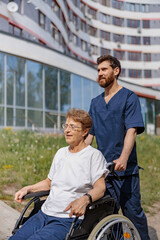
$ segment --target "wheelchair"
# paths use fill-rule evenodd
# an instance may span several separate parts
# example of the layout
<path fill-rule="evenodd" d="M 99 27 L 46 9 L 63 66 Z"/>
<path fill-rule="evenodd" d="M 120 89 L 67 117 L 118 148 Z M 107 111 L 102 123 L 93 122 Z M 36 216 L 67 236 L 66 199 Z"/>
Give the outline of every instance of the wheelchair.
<path fill-rule="evenodd" d="M 127 218 L 123 216 L 118 214 L 114 214 L 115 201 L 111 196 L 107 195 L 106 196 L 96 201 L 89 205 L 84 216 L 84 218 L 78 227 L 76 229 L 75 227 L 78 217 L 75 218 L 65 239 L 66 240 L 141 240 L 141 239 L 137 230 L 131 221 Z M 26 206 L 18 219 L 12 232 L 14 235 L 18 229 L 32 216 L 39 211 L 41 207 L 45 200 L 43 197 L 49 195 L 49 191 L 44 191 L 42 192 L 30 193 L 25 196 L 24 195 L 24 199 L 31 199 Z M 30 213 L 26 218 L 25 214 L 30 206 L 31 204 L 35 205 Z M 113 169 L 113 165 L 110 165 L 110 171 L 114 175 Z"/>

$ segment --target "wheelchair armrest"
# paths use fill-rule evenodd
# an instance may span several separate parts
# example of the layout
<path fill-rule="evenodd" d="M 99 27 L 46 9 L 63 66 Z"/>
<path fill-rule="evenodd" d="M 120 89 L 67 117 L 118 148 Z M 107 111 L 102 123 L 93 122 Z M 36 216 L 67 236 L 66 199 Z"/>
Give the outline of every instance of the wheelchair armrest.
<path fill-rule="evenodd" d="M 31 198 L 38 197 L 48 196 L 50 191 L 51 190 L 46 190 L 48 191 L 43 191 L 31 193 L 26 194 L 22 199 L 27 199 Z"/>
<path fill-rule="evenodd" d="M 91 209 L 97 206 L 101 205 L 107 201 L 108 201 L 108 200 L 110 197 L 110 195 L 106 195 L 104 196 L 91 204 L 90 203 L 88 207 L 90 208 L 88 209 Z"/>

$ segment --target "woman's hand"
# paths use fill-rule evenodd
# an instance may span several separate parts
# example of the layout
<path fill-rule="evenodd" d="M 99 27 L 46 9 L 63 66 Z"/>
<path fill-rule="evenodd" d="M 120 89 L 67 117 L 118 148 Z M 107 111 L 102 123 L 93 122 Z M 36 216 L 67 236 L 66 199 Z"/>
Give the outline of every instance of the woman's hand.
<path fill-rule="evenodd" d="M 67 210 L 71 209 L 70 212 L 69 217 L 72 217 L 74 215 L 77 217 L 79 217 L 85 214 L 86 208 L 87 207 L 89 203 L 89 199 L 88 196 L 84 196 L 80 197 L 80 198 L 73 201 L 65 208 L 64 212 L 69 211 Z"/>
<path fill-rule="evenodd" d="M 21 189 L 17 192 L 15 194 L 15 201 L 19 203 L 20 203 L 24 200 L 22 199 L 23 197 L 24 196 L 31 191 L 28 190 L 30 189 L 29 186 L 27 186 Z"/>

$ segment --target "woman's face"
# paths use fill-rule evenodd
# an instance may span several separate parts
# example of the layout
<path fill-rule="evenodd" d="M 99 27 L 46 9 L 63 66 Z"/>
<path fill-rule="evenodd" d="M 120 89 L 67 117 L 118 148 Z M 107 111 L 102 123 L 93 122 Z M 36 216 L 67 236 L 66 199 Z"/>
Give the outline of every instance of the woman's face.
<path fill-rule="evenodd" d="M 86 130 L 83 130 L 82 128 L 82 124 L 80 122 L 76 122 L 71 118 L 67 118 L 66 120 L 64 133 L 65 135 L 66 142 L 71 145 L 78 145 L 79 143 L 84 141 L 84 137 L 86 134 Z"/>

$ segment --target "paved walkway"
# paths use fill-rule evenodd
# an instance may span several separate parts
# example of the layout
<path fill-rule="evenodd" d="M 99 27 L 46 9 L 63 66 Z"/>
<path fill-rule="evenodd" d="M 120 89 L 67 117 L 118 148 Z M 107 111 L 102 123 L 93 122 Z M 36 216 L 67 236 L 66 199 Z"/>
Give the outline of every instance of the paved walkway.
<path fill-rule="evenodd" d="M 9 236 L 10 236 L 16 221 L 18 218 L 20 214 L 19 212 L 10 207 L 2 201 L 0 199 L 0 240 L 7 240 Z M 149 231 L 151 240 L 160 240 L 160 224 L 159 226 L 160 218 L 160 214 L 159 212 L 153 216 L 149 216 L 149 214 L 147 214 L 148 223 L 149 227 Z"/>
<path fill-rule="evenodd" d="M 0 199 L 0 240 L 7 240 L 10 235 L 11 237 L 11 233 L 15 224 L 15 223 L 18 218 L 20 214 L 19 212 L 10 207 L 2 201 Z"/>

